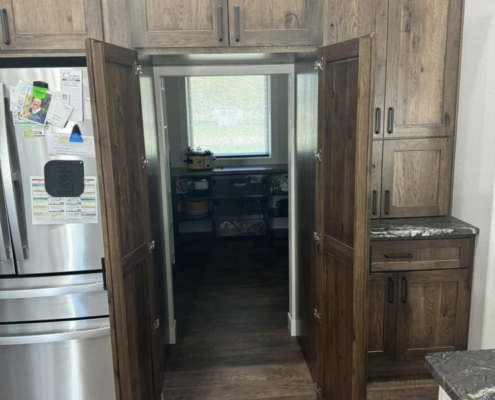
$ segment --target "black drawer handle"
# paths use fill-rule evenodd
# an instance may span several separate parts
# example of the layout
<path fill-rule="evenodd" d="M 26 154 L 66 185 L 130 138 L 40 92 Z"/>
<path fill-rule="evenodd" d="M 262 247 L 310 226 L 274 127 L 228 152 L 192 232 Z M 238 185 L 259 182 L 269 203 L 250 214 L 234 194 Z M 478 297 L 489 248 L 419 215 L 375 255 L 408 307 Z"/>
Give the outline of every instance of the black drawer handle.
<path fill-rule="evenodd" d="M 375 113 L 375 134 L 380 134 L 381 132 L 381 108 L 376 108 Z"/>
<path fill-rule="evenodd" d="M 0 9 L 0 22 L 2 26 L 3 41 L 5 45 L 9 45 L 11 44 L 8 24 L 7 11 L 6 9 Z"/>
<path fill-rule="evenodd" d="M 389 303 L 393 304 L 394 302 L 394 287 L 395 281 L 394 279 L 390 277 L 388 283 L 388 299 Z"/>
<path fill-rule="evenodd" d="M 403 303 L 407 303 L 408 299 L 409 291 L 409 285 L 408 280 L 406 277 L 402 277 L 403 289 L 402 295 L 402 299 L 401 299 Z"/>
<path fill-rule="evenodd" d="M 236 42 L 240 42 L 240 8 L 239 6 L 235 6 L 234 10 L 235 16 L 235 40 Z"/>
<path fill-rule="evenodd" d="M 409 253 L 405 253 L 407 254 L 385 254 L 384 257 L 388 259 L 399 259 L 408 258 L 412 258 L 414 257 L 413 254 Z"/>
<path fill-rule="evenodd" d="M 395 114 L 395 112 L 394 108 L 389 108 L 388 113 L 388 133 L 390 134 L 394 133 Z"/>
<path fill-rule="evenodd" d="M 376 190 L 374 190 L 372 196 L 372 215 L 377 215 L 377 196 L 378 194 Z"/>
<path fill-rule="evenodd" d="M 385 214 L 388 215 L 390 214 L 390 192 L 391 191 L 387 190 L 385 192 Z"/>
<path fill-rule="evenodd" d="M 218 5 L 217 12 L 218 33 L 219 41 L 222 42 L 223 42 L 224 35 L 223 28 L 223 7 L 222 5 Z"/>

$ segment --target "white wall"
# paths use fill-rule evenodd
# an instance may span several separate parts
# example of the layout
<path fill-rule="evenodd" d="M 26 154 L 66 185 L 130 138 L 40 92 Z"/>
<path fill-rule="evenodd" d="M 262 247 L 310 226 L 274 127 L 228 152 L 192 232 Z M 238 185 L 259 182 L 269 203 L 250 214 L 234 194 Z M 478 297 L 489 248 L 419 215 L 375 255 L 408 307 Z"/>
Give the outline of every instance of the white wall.
<path fill-rule="evenodd" d="M 470 349 L 485 348 L 495 348 L 495 175 L 495 0 L 466 0 L 461 77 L 458 131 L 454 186 L 453 215 L 480 228 L 481 232 L 477 242 L 475 257 L 469 345 Z"/>

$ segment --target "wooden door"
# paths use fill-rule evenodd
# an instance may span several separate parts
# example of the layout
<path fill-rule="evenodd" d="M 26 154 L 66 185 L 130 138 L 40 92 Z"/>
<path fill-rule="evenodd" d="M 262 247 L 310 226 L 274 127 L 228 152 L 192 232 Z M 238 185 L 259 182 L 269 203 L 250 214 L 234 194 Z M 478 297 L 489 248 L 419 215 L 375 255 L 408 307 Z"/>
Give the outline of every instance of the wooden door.
<path fill-rule="evenodd" d="M 317 169 L 317 224 L 321 239 L 317 257 L 317 269 L 320 275 L 318 280 L 323 286 L 320 299 L 321 325 L 318 335 L 322 351 L 323 362 L 322 375 L 319 379 L 326 400 L 361 400 L 366 398 L 367 322 L 367 309 L 366 304 L 371 194 L 371 166 L 372 136 L 370 132 L 373 121 L 373 90 L 374 74 L 372 37 L 362 38 L 322 48 L 319 53 L 322 67 L 319 78 L 319 108 L 318 147 L 321 151 Z"/>
<path fill-rule="evenodd" d="M 384 141 L 382 176 L 382 218 L 406 217 L 435 216 L 448 215 L 450 211 L 452 172 L 453 138 L 433 138 L 431 139 L 419 139 Z"/>
<path fill-rule="evenodd" d="M 373 141 L 372 164 L 372 195 L 371 218 L 376 219 L 380 218 L 381 214 L 381 197 L 382 189 L 381 191 L 382 181 L 382 169 L 383 147 L 383 143 L 382 139 L 377 141 Z"/>
<path fill-rule="evenodd" d="M 397 305 L 398 295 L 397 291 L 398 273 L 375 273 L 370 276 L 368 283 L 368 350 L 368 359 L 370 366 L 384 362 L 395 360 L 396 323 L 397 313 Z"/>
<path fill-rule="evenodd" d="M 387 118 L 386 137 L 396 138 L 405 137 L 452 136 L 455 131 L 462 21 L 463 0 L 395 0 L 389 2 L 389 13 L 386 99 Z"/>
<path fill-rule="evenodd" d="M 137 48 L 183 47 L 224 47 L 229 45 L 228 18 L 228 5 L 227 0 L 135 0 L 130 2 L 132 28 L 131 32 L 133 46 Z"/>
<path fill-rule="evenodd" d="M 154 388 L 160 386 L 156 381 L 162 374 L 153 367 L 159 364 L 153 358 L 159 356 L 160 348 L 156 348 L 157 341 L 154 337 L 156 319 L 154 274 L 147 180 L 141 101 L 137 63 L 137 52 L 94 40 L 87 40 L 87 56 L 97 160 L 102 222 L 104 237 L 106 267 L 117 400 L 151 400 L 159 397 Z"/>
<path fill-rule="evenodd" d="M 83 50 L 85 46 L 85 39 L 91 37 L 102 40 L 103 34 L 101 4 L 100 0 L 44 0 L 40 1 L 24 0 L 0 0 L 0 13 L 3 9 L 3 26 L 5 30 L 0 45 L 1 50 L 23 51 L 28 50 L 34 51 L 47 50 Z"/>
<path fill-rule="evenodd" d="M 443 271 L 428 271 L 399 273 L 399 298 L 397 316 L 397 361 L 422 361 L 427 353 L 460 350 L 465 350 L 467 346 L 470 304 L 470 270 L 447 270 Z"/>
<path fill-rule="evenodd" d="M 242 47 L 251 46 L 263 47 L 271 46 L 318 45 L 322 43 L 322 2 L 317 0 L 229 0 L 230 46 Z"/>

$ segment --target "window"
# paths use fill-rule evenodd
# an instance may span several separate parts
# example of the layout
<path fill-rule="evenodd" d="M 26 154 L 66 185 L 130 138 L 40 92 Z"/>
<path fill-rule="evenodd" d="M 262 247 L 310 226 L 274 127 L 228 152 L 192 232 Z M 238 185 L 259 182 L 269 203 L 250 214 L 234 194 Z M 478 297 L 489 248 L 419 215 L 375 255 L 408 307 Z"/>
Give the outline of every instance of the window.
<path fill-rule="evenodd" d="M 189 145 L 194 149 L 199 147 L 203 150 L 209 149 L 218 157 L 265 157 L 270 156 L 270 85 L 269 76 L 210 76 L 206 77 L 187 77 L 187 92 Z"/>

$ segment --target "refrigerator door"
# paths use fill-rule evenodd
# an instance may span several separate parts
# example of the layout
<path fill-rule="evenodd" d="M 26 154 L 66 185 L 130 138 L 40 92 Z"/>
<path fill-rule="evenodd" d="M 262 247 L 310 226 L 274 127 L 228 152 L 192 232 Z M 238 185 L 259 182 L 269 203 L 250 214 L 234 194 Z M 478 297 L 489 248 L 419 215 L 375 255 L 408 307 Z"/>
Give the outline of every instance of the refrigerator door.
<path fill-rule="evenodd" d="M 40 400 L 115 400 L 115 395 L 110 334 L 110 327 L 108 318 L 31 324 L 5 325 L 0 326 L 0 390 L 2 399 L 17 400 L 35 399 Z"/>
<path fill-rule="evenodd" d="M 31 191 L 31 177 L 44 175 L 44 165 L 51 160 L 83 160 L 85 176 L 97 176 L 96 161 L 94 157 L 48 156 L 47 137 L 24 138 L 22 129 L 16 125 L 12 132 L 0 132 L 0 138 L 6 135 L 11 144 L 9 154 L 9 166 L 19 167 L 19 171 L 9 174 L 2 171 L 7 195 L 16 204 L 10 204 L 7 198 L 7 206 L 17 262 L 17 271 L 19 275 L 56 273 L 95 270 L 101 270 L 101 259 L 104 255 L 101 223 L 78 223 L 51 225 L 33 225 Z M 37 80 L 48 82 L 50 91 L 60 91 L 60 68 L 33 69 L 14 69 L 0 70 L 0 83 L 15 86 L 20 79 L 30 82 Z M 91 119 L 77 123 L 83 135 L 93 136 Z M 86 68 L 72 68 L 83 70 L 83 100 L 89 97 Z M 62 129 L 51 126 L 46 128 L 47 135 L 51 132 L 71 132 L 74 122 L 69 122 L 66 128 Z M 10 179 L 13 193 L 8 193 L 6 179 Z M 2 159 L 2 168 L 5 163 L 4 151 L 0 148 Z"/>
<path fill-rule="evenodd" d="M 102 273 L 20 278 L 6 278 L 0 280 L 0 322 L 4 324 L 9 323 L 16 323 L 32 321 L 42 321 L 76 319 L 102 317 L 108 316 L 108 298 L 103 286 Z"/>

